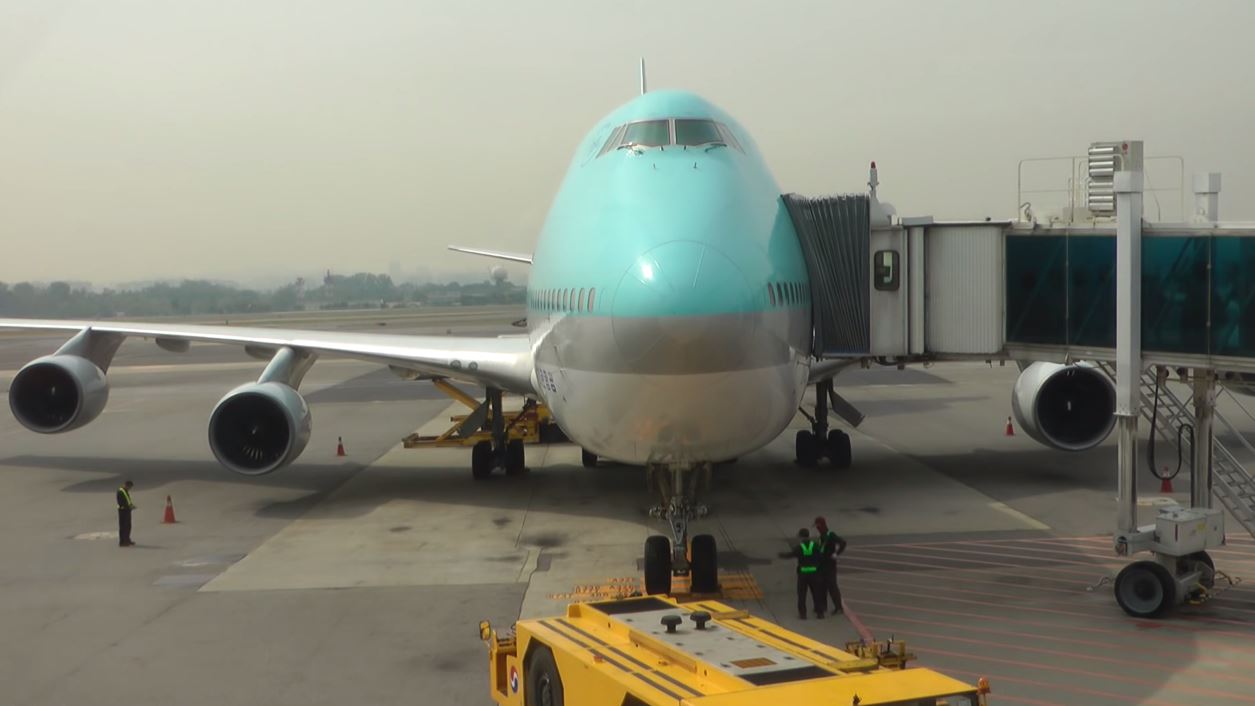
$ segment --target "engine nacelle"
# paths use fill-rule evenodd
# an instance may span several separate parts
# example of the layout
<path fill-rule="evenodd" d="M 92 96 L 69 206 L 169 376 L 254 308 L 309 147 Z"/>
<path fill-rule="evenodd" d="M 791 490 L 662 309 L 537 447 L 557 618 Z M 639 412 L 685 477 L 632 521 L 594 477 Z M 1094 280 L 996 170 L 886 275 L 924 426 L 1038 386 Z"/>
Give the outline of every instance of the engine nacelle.
<path fill-rule="evenodd" d="M 22 368 L 12 380 L 9 392 L 9 402 L 12 413 L 23 426 L 35 432 L 49 434 L 65 432 L 83 426 L 98 417 L 108 402 L 109 390 L 105 373 L 95 364 L 83 357 L 72 355 L 53 355 L 36 359 Z"/>
<path fill-rule="evenodd" d="M 294 388 L 278 382 L 247 383 L 232 390 L 216 406 L 211 415 L 209 427 L 209 441 L 211 449 L 220 463 L 236 473 L 253 476 L 267 474 L 288 465 L 302 453 L 308 442 L 311 431 L 311 416 L 305 400 Z"/>
<path fill-rule="evenodd" d="M 1038 361 L 1025 369 L 1016 380 L 1012 396 L 1012 410 L 1020 426 L 1030 437 L 1047 446 L 1068 451 L 1082 451 L 1098 445 L 1109 435 L 1115 423 L 1115 389 L 1109 378 L 1099 369 L 1085 365 L 1064 365 Z"/>

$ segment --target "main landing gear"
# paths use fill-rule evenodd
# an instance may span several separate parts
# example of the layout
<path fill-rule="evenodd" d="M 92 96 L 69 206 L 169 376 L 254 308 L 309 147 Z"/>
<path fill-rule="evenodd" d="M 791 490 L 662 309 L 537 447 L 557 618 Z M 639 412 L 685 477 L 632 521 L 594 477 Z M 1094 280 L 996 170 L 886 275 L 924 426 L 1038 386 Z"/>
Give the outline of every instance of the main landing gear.
<path fill-rule="evenodd" d="M 706 533 L 688 538 L 688 524 L 693 518 L 708 515 L 708 507 L 695 502 L 698 490 L 710 483 L 711 463 L 688 465 L 650 465 L 647 469 L 647 477 L 651 492 L 657 492 L 661 503 L 650 510 L 651 516 L 665 520 L 671 532 L 671 538 L 655 534 L 647 539 L 644 548 L 645 593 L 650 594 L 671 594 L 673 576 L 689 575 L 691 593 L 716 593 L 719 588 L 717 572 L 717 549 L 714 537 Z"/>
<path fill-rule="evenodd" d="M 795 437 L 795 459 L 798 464 L 810 467 L 816 466 L 822 458 L 827 457 L 835 468 L 842 469 L 849 468 L 852 462 L 851 440 L 848 434 L 838 429 L 829 430 L 828 423 L 829 401 L 833 394 L 833 381 L 829 379 L 816 384 L 816 405 L 814 417 L 801 410 L 811 423 L 811 430 L 799 430 Z"/>
<path fill-rule="evenodd" d="M 502 407 L 502 390 L 488 387 L 485 404 L 489 419 L 492 440 L 478 441 L 472 448 L 471 461 L 473 479 L 486 479 L 498 468 L 504 469 L 507 475 L 519 475 L 525 472 L 525 455 L 523 439 L 509 439 L 509 429 L 505 423 L 505 417 Z M 535 404 L 529 400 L 527 404 Z"/>

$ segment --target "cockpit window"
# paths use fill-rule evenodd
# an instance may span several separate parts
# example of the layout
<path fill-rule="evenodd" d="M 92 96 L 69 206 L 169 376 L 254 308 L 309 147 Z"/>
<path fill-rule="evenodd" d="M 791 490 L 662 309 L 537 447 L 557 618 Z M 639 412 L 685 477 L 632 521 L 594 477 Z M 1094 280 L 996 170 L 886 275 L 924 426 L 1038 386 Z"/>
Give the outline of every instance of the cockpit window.
<path fill-rule="evenodd" d="M 721 133 L 718 124 L 713 121 L 697 119 L 675 119 L 675 126 L 676 145 L 691 146 L 707 145 L 712 143 L 727 144 Z"/>
<path fill-rule="evenodd" d="M 664 148 L 673 144 L 687 147 L 709 145 L 724 145 L 739 151 L 744 151 L 732 132 L 726 125 L 712 120 L 693 118 L 678 118 L 673 120 L 661 119 L 633 122 L 618 126 L 611 133 L 599 152 L 598 157 L 622 148 Z"/>
<path fill-rule="evenodd" d="M 629 123 L 619 146 L 635 146 L 650 147 L 665 146 L 671 144 L 669 120 L 652 120 L 640 122 Z"/>
<path fill-rule="evenodd" d="M 609 137 L 597 155 L 599 157 L 616 148 L 620 141 L 627 126 L 621 125 L 612 131 Z"/>

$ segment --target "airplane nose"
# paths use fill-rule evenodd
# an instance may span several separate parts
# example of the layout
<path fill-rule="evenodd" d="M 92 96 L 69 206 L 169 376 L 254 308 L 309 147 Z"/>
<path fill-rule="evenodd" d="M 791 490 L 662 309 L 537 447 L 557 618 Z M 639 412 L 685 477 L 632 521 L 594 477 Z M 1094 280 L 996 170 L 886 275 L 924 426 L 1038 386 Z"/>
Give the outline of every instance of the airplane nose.
<path fill-rule="evenodd" d="M 735 262 L 715 247 L 699 241 L 675 240 L 658 245 L 640 255 L 623 274 L 615 292 L 611 311 L 614 339 L 624 360 L 641 362 L 652 371 L 682 372 L 685 368 L 726 369 L 737 367 L 744 352 L 743 342 L 757 324 L 748 279 Z"/>

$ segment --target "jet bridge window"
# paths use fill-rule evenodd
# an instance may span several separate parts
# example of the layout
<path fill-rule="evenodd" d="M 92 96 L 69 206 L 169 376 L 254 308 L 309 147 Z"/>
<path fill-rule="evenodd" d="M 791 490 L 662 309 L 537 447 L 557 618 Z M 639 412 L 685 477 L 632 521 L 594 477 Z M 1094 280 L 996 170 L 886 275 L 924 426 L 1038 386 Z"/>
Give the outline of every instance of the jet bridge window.
<path fill-rule="evenodd" d="M 898 251 L 892 250 L 876 251 L 874 256 L 873 281 L 875 289 L 882 291 L 898 291 L 900 283 L 900 269 L 899 265 L 900 255 Z"/>
<path fill-rule="evenodd" d="M 694 119 L 675 119 L 675 128 L 676 144 L 684 146 L 696 146 L 718 144 L 727 144 L 716 122 L 710 120 Z"/>

